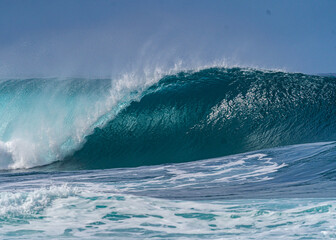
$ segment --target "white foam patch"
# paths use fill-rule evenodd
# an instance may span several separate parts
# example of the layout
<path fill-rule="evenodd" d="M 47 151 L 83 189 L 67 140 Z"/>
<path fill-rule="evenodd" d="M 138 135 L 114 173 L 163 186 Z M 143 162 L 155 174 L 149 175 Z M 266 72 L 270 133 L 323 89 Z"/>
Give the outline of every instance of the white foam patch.
<path fill-rule="evenodd" d="M 264 154 L 251 154 L 249 155 L 238 155 L 238 157 L 227 157 L 217 158 L 195 162 L 192 164 L 182 164 L 168 165 L 163 169 L 173 176 L 167 179 L 152 181 L 146 181 L 145 185 L 158 184 L 162 184 L 162 186 L 170 186 L 175 185 L 176 188 L 182 188 L 188 185 L 196 185 L 202 182 L 227 182 L 225 183 L 234 182 L 250 182 L 267 181 L 273 178 L 267 175 L 273 173 L 288 165 L 284 163 L 280 164 L 272 161 L 273 159 Z M 145 183 L 140 182 L 128 185 L 128 188 L 133 188 Z"/>
<path fill-rule="evenodd" d="M 0 192 L 0 218 L 9 218 L 7 219 L 15 218 L 19 218 L 24 219 L 35 216 L 39 214 L 49 206 L 50 206 L 55 199 L 64 198 L 75 195 L 77 191 L 76 188 L 72 188 L 65 185 L 59 186 L 51 186 L 46 188 L 42 188 L 30 191 L 6 192 Z"/>
<path fill-rule="evenodd" d="M 29 143 L 21 140 L 12 140 L 14 141 L 2 142 L 0 140 L 0 169 L 10 169 L 23 168 L 27 168 L 35 166 L 39 164 L 39 156 L 35 155 L 38 153 L 33 143 Z"/>
<path fill-rule="evenodd" d="M 7 197 L 11 201 L 1 200 L 1 204 L 5 205 L 7 209 L 9 205 L 15 206 L 16 211 L 1 212 L 1 215 L 10 213 L 19 216 L 26 212 L 35 213 L 35 218 L 28 218 L 25 222 L 20 224 L 1 221 L 0 236 L 13 237 L 47 238 L 58 239 L 64 237 L 88 239 L 116 238 L 120 239 L 139 238 L 168 238 L 201 239 L 207 238 L 216 239 L 235 239 L 239 238 L 248 239 L 252 238 L 262 239 L 294 239 L 307 237 L 322 238 L 330 238 L 335 237 L 336 213 L 336 199 L 294 199 L 260 200 L 204 201 L 197 202 L 191 201 L 177 201 L 158 199 L 121 194 L 101 193 L 88 189 L 75 194 L 65 187 L 46 190 L 38 190 L 25 196 L 12 194 Z"/>

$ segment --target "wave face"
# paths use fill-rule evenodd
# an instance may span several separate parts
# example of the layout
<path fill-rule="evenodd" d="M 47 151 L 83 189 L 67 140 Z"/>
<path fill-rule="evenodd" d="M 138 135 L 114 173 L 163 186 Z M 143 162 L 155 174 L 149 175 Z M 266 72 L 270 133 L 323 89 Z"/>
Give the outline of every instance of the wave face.
<path fill-rule="evenodd" d="M 165 77 L 146 91 L 140 101 L 132 103 L 102 128 L 96 128 L 93 134 L 87 137 L 84 146 L 60 165 L 68 167 L 95 168 L 126 167 L 198 160 L 271 147 L 301 143 L 334 140 L 336 136 L 335 114 L 336 110 L 336 83 L 335 78 L 312 76 L 301 74 L 234 68 L 212 68 L 194 72 L 182 72 L 178 74 Z"/>
<path fill-rule="evenodd" d="M 302 143 L 334 140 L 336 133 L 335 115 L 336 111 L 336 82 L 334 77 L 311 76 L 302 74 L 235 68 L 209 68 L 194 72 L 182 72 L 164 77 L 158 82 L 147 87 L 144 81 L 136 81 L 134 76 L 126 81 L 114 82 L 108 79 L 89 80 L 85 79 L 44 79 L 10 80 L 0 82 L 0 168 L 26 168 L 43 165 L 59 161 L 47 168 L 89 169 L 138 166 L 190 161 L 227 155 L 265 148 Z"/>

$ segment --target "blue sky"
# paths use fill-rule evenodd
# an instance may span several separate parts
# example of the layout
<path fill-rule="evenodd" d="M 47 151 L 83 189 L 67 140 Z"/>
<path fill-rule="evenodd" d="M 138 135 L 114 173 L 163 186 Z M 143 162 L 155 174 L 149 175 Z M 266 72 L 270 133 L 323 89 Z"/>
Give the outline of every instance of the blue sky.
<path fill-rule="evenodd" d="M 20 0 L 0 0 L 0 77 L 59 76 L 108 76 L 120 71 L 154 65 L 171 66 L 180 60 L 190 66 L 202 65 L 216 61 L 224 61 L 229 65 L 238 65 L 262 68 L 274 68 L 307 73 L 319 73 L 336 72 L 336 1 L 315 1 L 311 0 L 299 1 L 266 1 L 262 0 L 250 1 L 237 0 L 233 1 L 163 0 L 123 1 L 91 0 Z"/>

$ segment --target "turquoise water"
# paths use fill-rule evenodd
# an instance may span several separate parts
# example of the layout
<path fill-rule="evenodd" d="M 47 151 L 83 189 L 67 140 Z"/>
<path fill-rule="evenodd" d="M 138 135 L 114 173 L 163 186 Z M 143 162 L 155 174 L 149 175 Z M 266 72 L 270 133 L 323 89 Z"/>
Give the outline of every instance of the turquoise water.
<path fill-rule="evenodd" d="M 336 160 L 335 126 L 336 85 L 335 78 L 274 71 L 234 68 L 207 68 L 202 70 L 181 72 L 156 78 L 135 80 L 124 75 L 120 80 L 102 79 L 5 79 L 0 82 L 0 237 L 4 239 L 109 239 L 160 238 L 177 239 L 316 239 L 335 238 L 336 204 Z"/>

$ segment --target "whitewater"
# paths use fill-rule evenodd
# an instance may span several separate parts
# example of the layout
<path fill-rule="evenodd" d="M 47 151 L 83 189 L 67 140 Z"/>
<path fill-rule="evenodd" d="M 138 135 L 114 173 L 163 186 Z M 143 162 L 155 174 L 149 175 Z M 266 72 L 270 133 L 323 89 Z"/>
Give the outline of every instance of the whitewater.
<path fill-rule="evenodd" d="M 52 78 L 0 79 L 0 239 L 6 239 L 144 239 L 148 238 L 189 239 L 312 239 L 335 238 L 336 226 L 336 161 L 336 81 L 335 77 L 250 68 L 211 66 L 191 70 L 176 68 L 165 72 L 160 69 L 138 73 L 125 73 L 113 78 Z"/>

